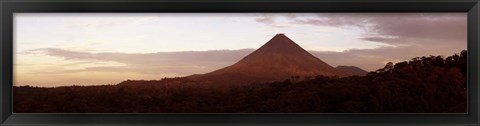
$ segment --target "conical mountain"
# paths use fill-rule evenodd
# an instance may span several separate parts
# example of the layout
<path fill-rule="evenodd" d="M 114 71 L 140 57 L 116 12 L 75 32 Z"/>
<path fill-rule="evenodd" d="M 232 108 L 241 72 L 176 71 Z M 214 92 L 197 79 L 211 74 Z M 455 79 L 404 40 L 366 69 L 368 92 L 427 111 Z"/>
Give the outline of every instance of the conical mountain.
<path fill-rule="evenodd" d="M 230 66 L 208 73 L 202 75 L 190 76 L 193 78 L 201 79 L 204 81 L 210 81 L 214 82 L 218 81 L 228 83 L 233 83 L 237 84 L 244 83 L 258 83 L 265 82 L 280 81 L 291 78 L 292 76 L 307 77 L 313 77 L 318 75 L 329 76 L 338 76 L 340 77 L 347 76 L 347 74 L 338 70 L 312 55 L 283 34 L 278 34 L 261 47 L 242 59 L 238 62 Z"/>

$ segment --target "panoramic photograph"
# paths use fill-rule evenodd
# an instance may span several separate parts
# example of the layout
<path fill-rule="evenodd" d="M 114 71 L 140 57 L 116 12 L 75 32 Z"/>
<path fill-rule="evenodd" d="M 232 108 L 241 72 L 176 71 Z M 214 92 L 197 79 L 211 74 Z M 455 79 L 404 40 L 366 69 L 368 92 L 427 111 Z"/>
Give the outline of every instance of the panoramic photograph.
<path fill-rule="evenodd" d="M 337 113 L 341 114 L 358 113 L 467 113 L 467 13 L 14 13 L 13 113 L 216 113 Z"/>

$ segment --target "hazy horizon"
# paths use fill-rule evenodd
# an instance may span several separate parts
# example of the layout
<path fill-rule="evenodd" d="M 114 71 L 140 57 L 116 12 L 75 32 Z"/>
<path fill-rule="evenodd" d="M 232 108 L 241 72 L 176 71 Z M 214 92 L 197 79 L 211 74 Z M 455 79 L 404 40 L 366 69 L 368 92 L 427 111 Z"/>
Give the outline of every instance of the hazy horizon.
<path fill-rule="evenodd" d="M 467 49 L 467 36 L 466 13 L 250 13 L 246 14 L 236 13 L 212 13 L 204 14 L 182 13 L 157 13 L 139 14 L 129 13 L 125 14 L 113 13 L 15 13 L 14 18 L 14 43 L 15 47 L 14 66 L 14 86 L 26 85 L 47 87 L 58 86 L 115 84 L 128 79 L 135 80 L 159 80 L 165 77 L 178 77 L 205 73 L 231 65 L 261 46 L 278 33 L 284 33 L 291 39 L 310 53 L 334 67 L 339 65 L 356 66 L 365 70 L 371 71 L 381 68 L 388 62 L 404 61 L 418 56 L 439 55 L 447 56 Z"/>

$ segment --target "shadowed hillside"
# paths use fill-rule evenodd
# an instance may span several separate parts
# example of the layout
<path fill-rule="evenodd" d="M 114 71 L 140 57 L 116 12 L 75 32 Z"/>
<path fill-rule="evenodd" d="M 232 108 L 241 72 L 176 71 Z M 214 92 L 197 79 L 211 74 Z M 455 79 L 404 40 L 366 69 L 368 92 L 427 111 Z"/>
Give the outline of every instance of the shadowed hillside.
<path fill-rule="evenodd" d="M 232 88 L 219 88 L 204 86 L 198 86 L 203 84 L 190 78 L 167 78 L 160 80 L 145 81 L 141 80 L 132 81 L 132 80 L 125 81 L 117 85 L 93 86 L 72 86 L 52 88 L 30 87 L 31 86 L 14 87 L 13 109 L 16 114 L 26 112 L 33 113 L 37 112 L 50 113 L 66 112 L 113 113 L 193 113 L 197 112 L 206 113 L 230 112 L 235 113 L 287 113 L 291 112 L 334 113 L 439 113 L 465 113 L 467 108 L 467 87 L 466 83 L 467 61 L 467 50 L 445 58 L 438 56 L 418 57 L 411 60 L 397 63 L 388 63 L 385 67 L 369 73 L 364 76 L 353 76 L 340 78 L 332 76 L 319 76 L 301 78 L 294 76 L 281 81 L 262 83 L 254 83 Z"/>
<path fill-rule="evenodd" d="M 347 73 L 351 75 L 361 76 L 365 76 L 368 72 L 360 68 L 353 66 L 337 66 L 336 69 L 345 73 Z"/>

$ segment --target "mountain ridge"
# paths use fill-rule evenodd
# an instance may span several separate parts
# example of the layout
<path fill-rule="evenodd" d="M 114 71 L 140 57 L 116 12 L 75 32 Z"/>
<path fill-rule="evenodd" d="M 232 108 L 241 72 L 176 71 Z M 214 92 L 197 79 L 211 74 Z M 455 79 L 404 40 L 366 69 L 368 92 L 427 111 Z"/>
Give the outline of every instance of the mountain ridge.
<path fill-rule="evenodd" d="M 355 66 L 348 66 L 340 65 L 334 68 L 338 69 L 336 70 L 342 71 L 346 73 L 348 73 L 352 75 L 360 76 L 364 76 L 369 72 L 367 71 Z"/>

